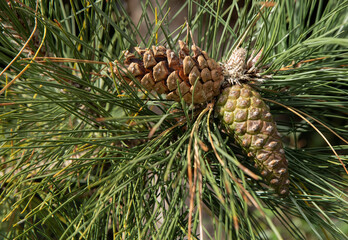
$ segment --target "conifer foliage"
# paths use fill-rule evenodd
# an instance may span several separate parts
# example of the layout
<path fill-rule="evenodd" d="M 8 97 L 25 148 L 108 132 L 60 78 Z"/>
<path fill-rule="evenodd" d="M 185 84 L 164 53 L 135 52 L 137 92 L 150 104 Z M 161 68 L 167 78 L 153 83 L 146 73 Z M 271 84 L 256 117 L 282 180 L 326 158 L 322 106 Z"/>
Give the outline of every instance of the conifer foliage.
<path fill-rule="evenodd" d="M 347 0 L 281 1 L 185 1 L 179 6 L 172 1 L 139 1 L 140 14 L 134 19 L 128 0 L 88 1 L 1 0 L 0 8 L 0 239 L 348 239 L 347 170 L 347 67 Z"/>

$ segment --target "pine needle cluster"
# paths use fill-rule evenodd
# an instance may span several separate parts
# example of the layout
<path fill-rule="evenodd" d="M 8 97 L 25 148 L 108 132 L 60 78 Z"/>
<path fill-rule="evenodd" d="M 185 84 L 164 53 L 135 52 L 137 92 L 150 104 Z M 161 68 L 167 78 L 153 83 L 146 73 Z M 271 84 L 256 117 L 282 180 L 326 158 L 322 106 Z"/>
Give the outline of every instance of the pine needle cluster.
<path fill-rule="evenodd" d="M 139 1 L 140 14 L 135 21 L 130 15 L 129 2 L 120 0 L 93 1 L 1 0 L 0 8 L 0 238 L 9 239 L 348 239 L 347 153 L 348 69 L 347 0 L 280 1 L 183 1 L 182 5 L 172 7 L 172 1 Z M 266 79 L 261 83 L 251 83 L 269 105 L 282 138 L 290 176 L 289 196 L 283 198 L 274 193 L 241 148 L 223 128 L 216 115 L 214 101 L 195 107 L 183 101 L 172 101 L 159 94 L 148 91 L 140 84 L 130 84 L 113 74 L 114 61 L 122 59 L 124 51 L 138 47 L 149 48 L 153 45 L 162 45 L 174 51 L 179 51 L 179 40 L 199 46 L 218 62 L 226 62 L 235 48 L 244 47 L 248 57 L 262 51 L 261 57 L 255 64 L 261 70 L 260 77 Z"/>

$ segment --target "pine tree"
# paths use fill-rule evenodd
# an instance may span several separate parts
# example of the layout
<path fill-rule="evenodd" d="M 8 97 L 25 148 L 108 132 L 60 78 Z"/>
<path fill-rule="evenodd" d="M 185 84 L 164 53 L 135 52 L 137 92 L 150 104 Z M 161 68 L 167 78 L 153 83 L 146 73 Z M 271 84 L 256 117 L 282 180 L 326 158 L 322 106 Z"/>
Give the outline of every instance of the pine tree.
<path fill-rule="evenodd" d="M 303 1 L 186 1 L 176 12 L 170 2 L 139 1 L 142 13 L 136 22 L 131 17 L 126 1 L 8 1 L 0 1 L 0 162 L 0 237 L 6 239 L 348 239 L 347 170 L 347 59 L 347 16 L 348 1 L 329 0 Z M 280 133 L 269 135 L 284 147 L 272 149 L 270 154 L 282 153 L 282 167 L 287 162 L 287 176 L 275 185 L 273 175 L 261 173 L 271 165 L 258 164 L 259 148 L 251 142 L 254 135 L 236 135 L 236 131 L 244 129 L 229 121 L 228 114 L 238 114 L 227 105 L 230 92 L 246 90 L 251 94 L 243 96 L 239 102 L 252 102 L 255 95 L 262 104 L 262 111 L 269 111 L 273 117 L 268 123 Z M 168 71 L 166 76 L 150 84 L 142 79 L 162 61 L 160 68 Z M 176 68 L 168 66 L 172 51 L 183 63 Z M 168 83 L 169 74 L 183 69 L 184 77 Z M 144 53 L 153 55 L 157 65 L 145 65 Z M 217 78 L 202 78 L 207 65 L 209 71 L 217 70 Z M 196 63 L 184 71 L 185 57 Z M 155 57 L 155 51 L 163 48 L 166 55 Z M 142 72 L 138 75 L 131 71 L 138 67 Z M 284 195 L 280 189 L 289 182 Z M 271 142 L 259 147 L 264 151 Z M 234 54 L 241 49 L 241 59 Z M 200 86 L 210 81 L 209 87 Z M 203 64 L 210 59 L 213 64 Z"/>

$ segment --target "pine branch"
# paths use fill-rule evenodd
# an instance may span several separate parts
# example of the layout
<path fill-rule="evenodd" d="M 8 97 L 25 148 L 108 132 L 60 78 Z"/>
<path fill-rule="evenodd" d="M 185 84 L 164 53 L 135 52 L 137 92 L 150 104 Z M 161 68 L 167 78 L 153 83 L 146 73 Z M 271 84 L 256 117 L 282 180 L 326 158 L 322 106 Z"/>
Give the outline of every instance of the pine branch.
<path fill-rule="evenodd" d="M 187 1 L 174 12 L 171 1 L 141 1 L 139 22 L 134 22 L 125 1 L 50 1 L 0 1 L 0 26 L 3 33 L 0 37 L 0 156 L 0 196 L 1 236 L 6 239 L 181 239 L 189 236 L 196 239 L 347 239 L 347 175 L 343 165 L 347 165 L 347 67 L 347 13 L 348 1 L 246 1 L 242 2 L 234 1 Z M 256 65 L 265 81 L 261 84 L 253 84 L 270 106 L 283 141 L 290 174 L 290 196 L 283 199 L 276 195 L 240 147 L 224 129 L 211 105 L 191 106 L 184 101 L 178 102 L 166 100 L 164 96 L 148 91 L 133 77 L 133 86 L 112 72 L 115 60 L 121 60 L 125 50 L 133 50 L 135 46 L 148 47 L 157 43 L 178 51 L 178 40 L 187 41 L 190 46 L 193 41 L 217 61 L 226 61 L 237 46 L 247 49 L 247 59 L 262 50 L 262 54 Z M 195 39 L 186 34 L 188 25 Z"/>

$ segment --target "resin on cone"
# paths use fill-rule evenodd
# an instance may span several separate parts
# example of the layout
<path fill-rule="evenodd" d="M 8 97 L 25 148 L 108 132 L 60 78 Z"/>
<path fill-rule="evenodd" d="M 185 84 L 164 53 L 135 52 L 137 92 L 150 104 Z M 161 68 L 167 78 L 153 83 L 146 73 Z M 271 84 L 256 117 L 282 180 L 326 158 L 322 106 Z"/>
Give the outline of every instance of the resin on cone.
<path fill-rule="evenodd" d="M 123 63 L 115 61 L 114 73 L 125 80 L 130 84 L 134 84 L 132 78 L 136 78 L 143 87 L 150 91 L 154 91 L 159 94 L 165 94 L 168 100 L 180 101 L 180 95 L 187 104 L 198 104 L 210 101 L 216 96 L 220 94 L 220 87 L 224 78 L 222 69 L 218 63 L 207 55 L 208 54 L 195 45 L 192 45 L 191 52 L 183 41 L 179 41 L 180 49 L 178 55 L 173 51 L 162 46 L 154 46 L 150 49 L 135 48 L 136 54 L 125 52 L 125 59 Z"/>

